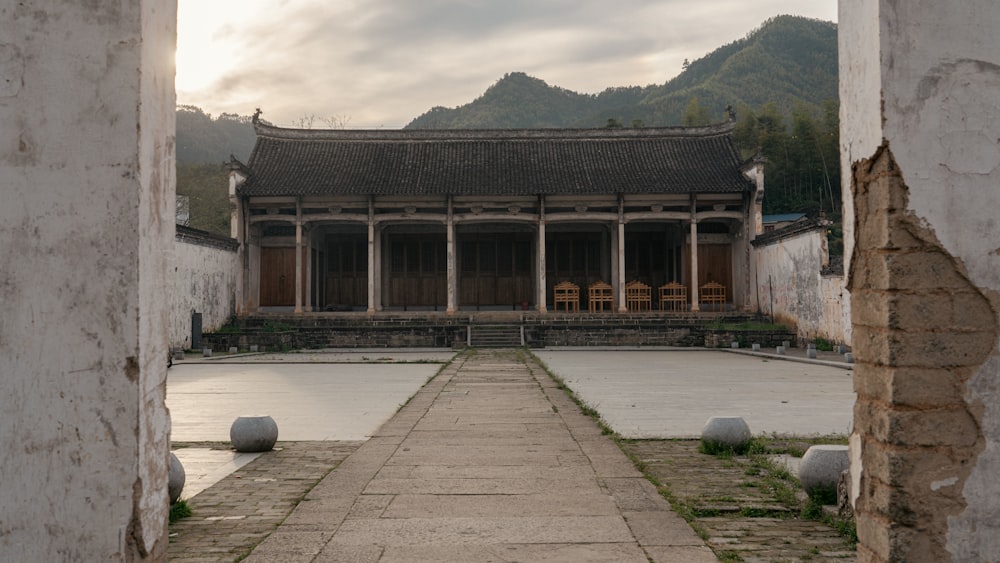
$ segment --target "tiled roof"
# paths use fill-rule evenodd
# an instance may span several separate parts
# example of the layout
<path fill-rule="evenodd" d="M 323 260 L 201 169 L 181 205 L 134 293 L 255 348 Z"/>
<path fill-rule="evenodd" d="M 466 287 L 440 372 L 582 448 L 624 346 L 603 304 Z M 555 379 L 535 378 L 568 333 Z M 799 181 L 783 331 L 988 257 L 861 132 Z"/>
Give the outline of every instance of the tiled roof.
<path fill-rule="evenodd" d="M 780 214 L 762 215 L 762 222 L 765 224 L 770 223 L 787 222 L 796 221 L 806 216 L 806 213 L 788 213 L 784 214 Z"/>
<path fill-rule="evenodd" d="M 367 131 L 282 129 L 256 122 L 257 141 L 247 165 L 250 176 L 239 192 L 249 196 L 330 194 L 335 195 L 499 195 L 643 193 L 730 193 L 751 190 L 753 185 L 741 173 L 742 164 L 732 138 L 732 123 L 696 128 L 486 130 L 375 130 Z"/>

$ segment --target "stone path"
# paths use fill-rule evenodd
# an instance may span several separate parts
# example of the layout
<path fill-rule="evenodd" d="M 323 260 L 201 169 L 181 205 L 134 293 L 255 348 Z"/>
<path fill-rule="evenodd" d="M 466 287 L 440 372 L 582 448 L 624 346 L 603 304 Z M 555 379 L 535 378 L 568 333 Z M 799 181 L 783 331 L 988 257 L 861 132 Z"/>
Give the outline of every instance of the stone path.
<path fill-rule="evenodd" d="M 251 549 L 276 529 L 309 490 L 343 460 L 360 446 L 362 442 L 328 442 L 280 442 L 275 450 L 261 455 L 253 461 L 187 501 L 193 512 L 192 516 L 170 525 L 170 541 L 168 552 L 170 561 L 190 563 L 231 562 L 249 553 Z"/>
<path fill-rule="evenodd" d="M 281 526 L 257 547 L 245 561 L 320 562 L 349 561 L 491 561 L 510 560 L 583 561 L 716 561 L 709 549 L 601 431 L 534 362 L 514 350 L 466 352 L 417 393 L 405 407 L 306 495 Z"/>
<path fill-rule="evenodd" d="M 802 498 L 786 498 L 801 490 L 795 483 L 788 482 L 793 490 L 776 490 L 766 468 L 760 467 L 747 458 L 737 457 L 726 459 L 699 453 L 697 440 L 643 440 L 623 443 L 623 447 L 643 465 L 695 519 L 695 523 L 707 537 L 707 543 L 723 560 L 751 563 L 792 562 L 840 562 L 856 558 L 855 548 L 833 528 L 821 522 L 799 518 L 799 504 Z"/>

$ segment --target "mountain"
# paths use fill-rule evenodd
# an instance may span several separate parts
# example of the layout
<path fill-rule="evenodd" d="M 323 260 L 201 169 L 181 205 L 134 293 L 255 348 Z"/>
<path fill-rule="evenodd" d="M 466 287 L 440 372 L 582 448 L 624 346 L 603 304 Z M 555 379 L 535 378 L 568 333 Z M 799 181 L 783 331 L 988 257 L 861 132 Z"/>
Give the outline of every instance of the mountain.
<path fill-rule="evenodd" d="M 196 106 L 182 105 L 176 109 L 176 156 L 178 164 L 220 164 L 229 161 L 230 155 L 234 155 L 244 163 L 248 158 L 255 142 L 255 136 L 250 117 L 224 113 L 214 118 Z"/>
<path fill-rule="evenodd" d="M 601 127 L 609 124 L 658 126 L 682 124 L 692 119 L 722 121 L 726 107 L 755 108 L 771 103 L 786 117 L 798 105 L 813 113 L 820 113 L 823 101 L 837 99 L 837 27 L 834 23 L 794 16 L 778 16 L 767 21 L 744 37 L 690 63 L 681 74 L 662 85 L 613 87 L 598 94 L 582 94 L 556 87 L 522 73 L 508 73 L 473 102 L 456 108 L 436 107 L 410 122 L 405 128 L 509 128 L 532 127 Z"/>

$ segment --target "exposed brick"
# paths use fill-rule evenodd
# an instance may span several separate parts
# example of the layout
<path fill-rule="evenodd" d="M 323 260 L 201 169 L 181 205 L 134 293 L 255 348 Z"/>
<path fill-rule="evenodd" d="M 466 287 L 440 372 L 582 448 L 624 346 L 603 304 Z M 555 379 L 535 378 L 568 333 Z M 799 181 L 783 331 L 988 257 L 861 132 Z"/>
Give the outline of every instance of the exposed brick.
<path fill-rule="evenodd" d="M 859 397 L 906 407 L 939 408 L 952 405 L 964 405 L 964 368 L 940 369 L 867 365 L 858 365 L 854 373 L 854 385 Z"/>
<path fill-rule="evenodd" d="M 883 562 L 889 560 L 890 550 L 889 523 L 883 519 L 866 513 L 858 513 L 856 523 L 859 543 L 859 547 L 864 549 L 867 560 Z M 862 552 L 859 548 L 859 560 Z"/>
<path fill-rule="evenodd" d="M 871 327 L 883 327 L 887 326 L 890 314 L 889 303 L 890 294 L 885 291 L 865 288 L 854 290 L 851 295 L 851 310 L 854 323 Z"/>
<path fill-rule="evenodd" d="M 885 255 L 885 266 L 892 282 L 890 287 L 896 289 L 953 289 L 966 290 L 970 287 L 968 280 L 959 273 L 954 259 L 943 252 L 930 249 L 926 251 L 894 252 Z"/>
<path fill-rule="evenodd" d="M 942 326 L 940 332 L 917 332 L 893 331 L 889 337 L 890 363 L 902 367 L 944 368 L 980 365 L 992 351 L 996 344 L 995 334 L 991 332 L 957 332 Z"/>
<path fill-rule="evenodd" d="M 902 367 L 933 368 L 947 368 L 979 365 L 991 352 L 995 345 L 995 333 L 986 331 L 966 332 L 948 331 L 946 327 L 918 327 L 919 331 L 927 328 L 927 332 L 915 332 L 900 330 L 880 329 L 862 324 L 857 324 L 853 332 L 853 340 L 854 352 L 859 362 Z"/>

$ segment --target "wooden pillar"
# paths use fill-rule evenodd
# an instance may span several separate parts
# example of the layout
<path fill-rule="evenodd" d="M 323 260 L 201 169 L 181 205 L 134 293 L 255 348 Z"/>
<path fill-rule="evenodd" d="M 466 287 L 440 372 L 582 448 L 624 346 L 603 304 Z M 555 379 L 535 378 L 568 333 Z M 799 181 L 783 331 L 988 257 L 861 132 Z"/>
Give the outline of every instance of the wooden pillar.
<path fill-rule="evenodd" d="M 618 306 L 618 312 L 623 313 L 627 312 L 627 304 L 625 298 L 625 225 L 623 209 L 623 199 L 620 195 L 619 202 L 617 229 L 617 244 L 615 249 L 617 269 L 617 274 L 615 284 L 615 293 Z"/>
<path fill-rule="evenodd" d="M 456 294 L 457 282 L 456 278 L 454 221 L 453 212 L 453 200 L 451 196 L 448 196 L 447 221 L 447 246 L 446 250 L 447 260 L 447 304 L 446 315 L 453 315 L 456 311 Z"/>
<path fill-rule="evenodd" d="M 367 311 L 368 315 L 374 315 L 376 308 L 376 267 L 375 244 L 374 199 L 369 196 L 367 250 L 367 261 L 368 271 L 367 273 L 368 297 Z"/>
<path fill-rule="evenodd" d="M 302 217 L 301 200 L 296 200 L 296 217 L 295 226 L 296 232 L 295 236 L 296 240 L 295 249 L 295 303 L 294 314 L 300 314 L 303 312 L 303 293 L 302 289 L 303 273 L 303 265 L 302 252 L 303 248 L 302 229 Z"/>
<path fill-rule="evenodd" d="M 545 205 L 544 196 L 539 196 L 539 211 L 538 226 L 537 249 L 537 273 L 536 277 L 537 289 L 537 308 L 540 313 L 547 313 L 547 308 L 546 297 L 547 293 L 546 266 L 546 241 L 545 218 Z"/>

